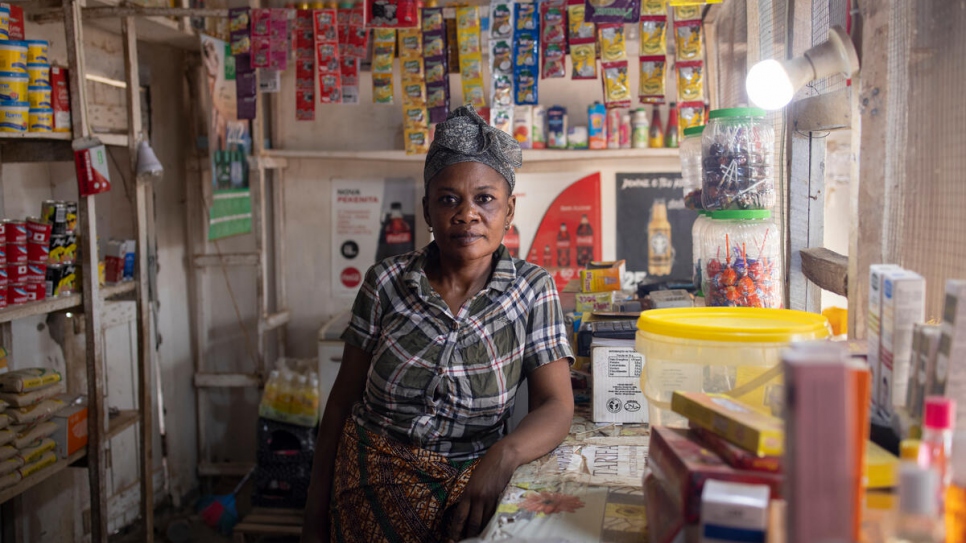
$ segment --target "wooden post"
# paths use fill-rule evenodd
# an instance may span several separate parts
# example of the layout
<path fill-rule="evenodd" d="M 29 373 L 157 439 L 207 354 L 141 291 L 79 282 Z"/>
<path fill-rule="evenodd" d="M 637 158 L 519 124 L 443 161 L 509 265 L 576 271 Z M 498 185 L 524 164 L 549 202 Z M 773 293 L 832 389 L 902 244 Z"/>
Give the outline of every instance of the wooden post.
<path fill-rule="evenodd" d="M 276 308 L 289 310 L 285 275 L 286 271 L 285 228 L 285 185 L 284 181 L 285 175 L 285 168 L 274 169 L 273 182 L 273 206 L 275 273 Z M 277 355 L 280 359 L 285 357 L 287 336 L 287 326 L 281 326 L 276 329 Z"/>
<path fill-rule="evenodd" d="M 81 263 L 83 303 L 86 321 L 85 333 L 87 358 L 88 402 L 88 471 L 90 491 L 91 542 L 108 542 L 107 520 L 106 455 L 104 436 L 106 429 L 101 321 L 101 302 L 99 284 L 96 215 L 96 196 L 79 197 L 80 259 Z M 69 70 L 72 130 L 75 142 L 91 136 L 86 109 L 86 96 L 85 65 L 83 47 L 82 7 L 80 0 L 63 0 Z"/>
<path fill-rule="evenodd" d="M 151 182 L 138 178 L 138 148 L 142 130 L 137 35 L 134 16 L 121 19 L 127 89 L 128 136 L 130 161 L 130 173 L 136 183 L 135 214 L 137 249 L 137 333 L 138 404 L 140 419 L 139 433 L 140 443 L 140 514 L 144 525 L 146 542 L 153 542 L 154 529 L 153 444 L 153 405 L 152 396 L 153 356 L 153 344 L 151 332 L 151 314 L 149 254 L 148 216 L 150 208 L 148 204 L 153 188 Z"/>

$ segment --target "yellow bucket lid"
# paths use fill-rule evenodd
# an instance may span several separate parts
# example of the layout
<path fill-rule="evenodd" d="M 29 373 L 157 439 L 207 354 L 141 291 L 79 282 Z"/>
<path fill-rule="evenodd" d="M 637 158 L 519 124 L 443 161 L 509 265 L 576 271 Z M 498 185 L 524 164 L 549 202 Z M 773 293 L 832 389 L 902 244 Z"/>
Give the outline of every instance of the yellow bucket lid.
<path fill-rule="evenodd" d="M 829 336 L 828 321 L 824 316 L 795 310 L 779 309 L 716 307 L 698 307 L 694 308 L 677 308 L 652 310 L 643 312 L 638 321 L 638 330 L 649 333 L 677 338 L 721 342 L 764 343 L 789 343 L 795 341 L 823 339 Z"/>

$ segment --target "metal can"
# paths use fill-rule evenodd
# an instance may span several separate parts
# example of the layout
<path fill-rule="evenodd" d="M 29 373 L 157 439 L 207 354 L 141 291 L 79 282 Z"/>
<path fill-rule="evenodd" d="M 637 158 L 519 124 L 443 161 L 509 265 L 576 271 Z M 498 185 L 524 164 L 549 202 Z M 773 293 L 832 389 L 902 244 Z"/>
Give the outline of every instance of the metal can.
<path fill-rule="evenodd" d="M 27 245 L 28 262 L 43 262 L 45 263 L 49 261 L 50 248 L 49 243 L 37 243 L 29 242 Z"/>
<path fill-rule="evenodd" d="M 36 217 L 30 217 L 26 219 L 28 237 L 27 241 L 29 242 L 49 244 L 50 236 L 51 236 L 52 224 L 48 221 L 42 218 Z"/>
<path fill-rule="evenodd" d="M 76 290 L 76 265 L 68 263 L 63 265 L 61 277 L 59 282 L 58 295 L 66 295 L 73 294 Z"/>
<path fill-rule="evenodd" d="M 0 268 L 0 291 L 5 292 L 5 288 L 9 285 L 8 272 L 5 266 Z"/>
<path fill-rule="evenodd" d="M 49 222 L 52 226 L 52 234 L 64 234 L 66 231 L 66 207 L 65 202 L 51 200 L 47 200 L 42 203 L 41 217 Z"/>
<path fill-rule="evenodd" d="M 22 283 L 27 274 L 27 264 L 7 264 L 6 269 L 8 280 L 8 284 Z"/>
<path fill-rule="evenodd" d="M 65 237 L 66 237 L 64 252 L 63 263 L 76 263 L 77 257 L 77 237 L 76 233 L 68 232 Z"/>
<path fill-rule="evenodd" d="M 54 298 L 59 296 L 60 284 L 63 273 L 63 266 L 59 264 L 51 264 L 47 266 L 45 278 L 46 298 Z"/>
<path fill-rule="evenodd" d="M 9 264 L 13 264 L 28 263 L 28 252 L 26 243 L 6 243 L 6 259 Z"/>
<path fill-rule="evenodd" d="M 0 308 L 3 308 L 7 307 L 7 286 L 3 286 L 3 288 L 0 288 Z"/>
<path fill-rule="evenodd" d="M 51 235 L 51 239 L 49 247 L 49 257 L 48 262 L 52 264 L 61 264 L 64 262 L 67 240 L 67 234 L 55 235 Z"/>
<path fill-rule="evenodd" d="M 6 228 L 5 233 L 6 231 L 5 239 L 6 243 L 26 243 L 27 239 L 27 231 L 26 222 L 22 220 L 5 220 Z"/>
<path fill-rule="evenodd" d="M 4 267 L 7 263 L 6 250 L 6 244 L 4 243 L 0 245 L 0 267 Z"/>
<path fill-rule="evenodd" d="M 71 233 L 76 232 L 78 219 L 78 202 L 60 202 L 65 205 L 66 213 L 65 212 L 66 230 L 67 233 Z"/>
<path fill-rule="evenodd" d="M 46 285 L 43 281 L 38 283 L 26 284 L 25 287 L 27 291 L 29 301 L 43 301 L 46 297 Z"/>
<path fill-rule="evenodd" d="M 33 262 L 35 263 L 28 263 L 27 268 L 27 273 L 23 282 L 29 284 L 44 283 L 46 276 L 46 268 L 47 266 L 46 262 L 42 263 Z"/>
<path fill-rule="evenodd" d="M 2 245 L 6 243 L 6 225 L 5 221 L 0 221 L 0 245 Z"/>
<path fill-rule="evenodd" d="M 25 303 L 30 299 L 25 284 L 12 284 L 7 287 L 7 299 L 8 305 L 19 305 Z"/>

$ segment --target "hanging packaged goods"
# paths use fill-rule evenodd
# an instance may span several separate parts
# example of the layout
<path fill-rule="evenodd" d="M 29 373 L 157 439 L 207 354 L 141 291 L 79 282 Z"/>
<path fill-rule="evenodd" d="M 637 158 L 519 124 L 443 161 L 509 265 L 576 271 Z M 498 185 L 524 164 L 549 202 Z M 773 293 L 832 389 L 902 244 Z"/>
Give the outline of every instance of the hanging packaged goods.
<path fill-rule="evenodd" d="M 450 97 L 450 91 L 447 62 L 446 29 L 442 8 L 423 8 L 422 13 L 423 52 L 424 61 L 423 74 L 427 87 L 428 123 L 436 123 L 444 121 L 449 111 Z"/>
<path fill-rule="evenodd" d="M 404 141 L 407 154 L 422 154 L 428 151 L 429 137 L 426 81 L 424 75 L 423 44 L 423 36 L 420 28 L 407 28 L 397 30 L 399 49 L 399 61 L 401 69 L 401 81 L 403 94 Z"/>
<path fill-rule="evenodd" d="M 338 51 L 338 38 L 337 11 L 333 9 L 314 10 L 314 20 L 316 63 L 318 68 L 320 103 L 341 103 L 342 99 L 341 80 L 341 66 Z"/>
<path fill-rule="evenodd" d="M 597 79 L 597 49 L 596 45 L 597 39 L 596 25 L 585 20 L 585 6 L 583 0 L 569 0 L 568 7 L 568 39 L 572 64 L 572 71 L 571 80 Z"/>
<path fill-rule="evenodd" d="M 642 16 L 640 22 L 640 52 L 642 56 L 651 55 L 666 55 L 667 51 L 666 31 L 667 27 L 667 16 Z"/>
<path fill-rule="evenodd" d="M 642 103 L 650 103 L 657 104 L 664 103 L 666 91 L 665 83 L 666 79 L 666 57 L 662 56 L 640 56 L 640 68 L 639 98 Z"/>
<path fill-rule="evenodd" d="M 373 90 L 373 103 L 384 104 L 392 104 L 394 99 L 393 74 L 393 65 L 396 52 L 397 34 L 396 29 L 388 29 L 378 28 L 373 30 L 373 51 L 372 68 Z"/>
<path fill-rule="evenodd" d="M 361 9 L 338 10 L 337 19 L 339 42 L 340 74 L 342 93 L 342 104 L 359 104 L 359 74 L 361 61 L 365 58 L 368 38 L 368 32 L 363 25 L 364 15 Z"/>
<path fill-rule="evenodd" d="M 637 23 L 641 13 L 641 0 L 612 0 L 608 2 L 600 0 L 586 0 L 585 4 L 586 14 L 586 20 L 597 24 L 604 23 Z"/>
<path fill-rule="evenodd" d="M 565 59 L 567 48 L 567 10 L 564 0 L 549 0 L 540 4 L 542 22 L 541 27 L 542 66 L 541 75 L 543 79 L 552 78 L 562 78 L 566 76 L 566 64 Z"/>
<path fill-rule="evenodd" d="M 490 29 L 489 46 L 491 77 L 491 100 L 490 121 L 492 125 L 512 135 L 513 131 L 513 82 L 514 64 L 513 39 L 514 29 L 513 2 L 498 0 L 490 5 Z"/>
<path fill-rule="evenodd" d="M 515 3 L 514 8 L 515 21 L 514 44 L 514 100 L 517 105 L 533 105 L 538 103 L 538 78 L 539 40 L 540 22 L 535 3 Z"/>
<path fill-rule="evenodd" d="M 365 8 L 364 19 L 366 27 L 377 28 L 412 28 L 418 26 L 418 3 L 414 0 L 365 0 Z"/>
<path fill-rule="evenodd" d="M 703 78 L 704 67 L 702 61 L 680 61 L 675 63 L 675 67 L 677 75 L 677 99 L 682 102 L 687 101 L 704 101 L 704 76 Z"/>
<path fill-rule="evenodd" d="M 464 102 L 471 104 L 479 111 L 486 107 L 485 93 L 483 82 L 483 67 L 481 43 L 481 26 L 479 8 L 475 7 L 460 7 L 456 9 L 456 20 L 457 42 L 459 54 L 459 65 Z"/>
<path fill-rule="evenodd" d="M 313 13 L 310 9 L 296 11 L 295 29 L 296 101 L 296 121 L 308 121 L 315 120 L 315 65 Z"/>

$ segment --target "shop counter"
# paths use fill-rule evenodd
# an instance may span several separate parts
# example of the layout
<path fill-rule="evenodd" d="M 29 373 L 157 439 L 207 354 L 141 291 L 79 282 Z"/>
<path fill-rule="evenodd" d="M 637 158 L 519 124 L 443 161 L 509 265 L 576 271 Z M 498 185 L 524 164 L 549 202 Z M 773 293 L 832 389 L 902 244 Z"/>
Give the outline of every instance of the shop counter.
<path fill-rule="evenodd" d="M 570 433 L 564 442 L 552 452 L 517 469 L 501 498 L 498 510 L 480 537 L 484 541 L 504 540 L 510 537 L 549 540 L 563 540 L 574 543 L 595 542 L 619 543 L 647 541 L 642 479 L 644 474 L 649 440 L 648 425 L 599 425 L 590 421 L 590 405 L 578 405 Z"/>

